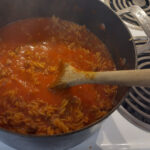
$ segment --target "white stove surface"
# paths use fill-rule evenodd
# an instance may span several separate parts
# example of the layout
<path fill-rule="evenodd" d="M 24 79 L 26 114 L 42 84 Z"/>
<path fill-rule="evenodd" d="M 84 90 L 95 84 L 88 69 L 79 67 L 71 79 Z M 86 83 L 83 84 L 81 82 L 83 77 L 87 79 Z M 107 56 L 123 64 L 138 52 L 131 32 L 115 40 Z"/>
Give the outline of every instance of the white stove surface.
<path fill-rule="evenodd" d="M 94 135 L 87 140 L 83 143 L 71 149 L 72 150 L 150 150 L 150 133 L 148 132 L 146 132 L 138 128 L 122 117 L 118 111 L 115 111 L 104 123 L 102 127 L 99 131 L 99 132 Z"/>
<path fill-rule="evenodd" d="M 133 125 L 121 116 L 119 112 L 117 111 L 115 111 L 103 124 L 100 130 L 92 136 L 87 140 L 81 144 L 69 150 L 150 150 L 150 133 L 142 130 Z M 14 149 L 9 147 L 1 142 L 0 143 L 0 150 L 16 150 Z"/>

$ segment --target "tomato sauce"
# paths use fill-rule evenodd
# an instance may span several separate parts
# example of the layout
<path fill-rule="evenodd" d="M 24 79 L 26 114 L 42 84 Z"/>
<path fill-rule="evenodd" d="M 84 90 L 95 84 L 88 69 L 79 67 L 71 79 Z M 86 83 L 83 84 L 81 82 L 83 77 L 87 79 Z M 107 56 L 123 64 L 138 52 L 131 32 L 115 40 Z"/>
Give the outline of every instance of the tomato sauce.
<path fill-rule="evenodd" d="M 86 71 L 94 71 L 113 70 L 115 69 L 115 65 L 110 56 L 106 47 L 97 37 L 87 30 L 85 26 L 80 26 L 76 24 L 53 17 L 54 18 L 39 18 L 22 20 L 7 25 L 0 29 L 0 91 L 1 89 L 0 98 L 0 104 L 4 101 L 13 99 L 13 90 L 15 94 L 14 96 L 29 104 L 37 100 L 41 100 L 51 107 L 61 107 L 63 100 L 67 98 L 68 104 L 75 99 L 79 99 L 81 104 L 80 108 L 82 112 L 88 119 L 83 125 L 75 128 L 81 128 L 88 124 L 105 115 L 104 109 L 106 113 L 112 109 L 116 92 L 116 86 L 100 85 L 92 85 L 86 84 L 72 87 L 56 91 L 51 90 L 49 87 L 55 80 L 59 73 L 59 66 L 61 62 L 70 64 L 78 69 Z M 41 132 L 38 128 L 34 134 L 47 134 L 49 135 L 62 133 L 60 129 L 54 131 L 47 128 L 51 128 L 53 127 L 45 123 L 47 130 Z M 59 128 L 64 127 L 63 133 L 64 133 L 74 130 L 68 125 L 66 129 L 62 123 L 55 119 L 52 126 L 57 126 Z M 8 125 L 8 121 L 4 126 L 4 122 L 0 122 L 0 125 L 5 128 L 7 123 L 7 128 L 11 130 L 15 128 L 13 125 Z M 15 132 L 26 133 L 26 131 L 14 129 Z M 28 113 L 23 113 L 24 107 L 23 110 L 18 110 L 23 114 L 25 119 Z M 75 118 L 70 110 L 68 117 Z M 58 118 L 63 120 L 63 116 L 59 116 Z M 82 115 L 81 119 L 85 119 Z M 23 128 L 23 125 L 18 127 Z M 97 115 L 99 117 L 92 117 Z M 17 109 L 16 114 L 18 113 Z"/>

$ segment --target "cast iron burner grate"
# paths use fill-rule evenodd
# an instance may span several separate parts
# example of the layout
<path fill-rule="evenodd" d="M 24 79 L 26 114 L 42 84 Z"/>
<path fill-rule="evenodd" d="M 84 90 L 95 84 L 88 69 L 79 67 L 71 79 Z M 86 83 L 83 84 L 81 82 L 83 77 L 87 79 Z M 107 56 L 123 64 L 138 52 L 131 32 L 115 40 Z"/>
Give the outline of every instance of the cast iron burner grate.
<path fill-rule="evenodd" d="M 119 111 L 124 117 L 135 125 L 139 127 L 148 131 L 150 131 L 150 86 L 149 88 L 143 87 L 132 87 L 129 92 L 127 96 L 122 104 L 119 109 Z M 137 59 L 138 69 L 146 69 L 150 68 L 150 51 L 149 51 L 142 53 L 138 55 Z M 141 43 L 137 42 L 136 45 L 137 46 L 141 45 Z"/>
<path fill-rule="evenodd" d="M 131 6 L 136 5 L 140 6 L 147 14 L 149 17 L 150 15 L 150 1 L 148 0 L 104 0 L 105 3 L 112 9 L 117 12 L 118 11 Z M 130 27 L 134 28 L 135 29 L 140 29 L 140 27 L 135 18 L 131 17 L 133 16 L 129 14 L 124 14 L 122 17 L 123 20 L 126 21 L 127 24 L 131 26 Z"/>

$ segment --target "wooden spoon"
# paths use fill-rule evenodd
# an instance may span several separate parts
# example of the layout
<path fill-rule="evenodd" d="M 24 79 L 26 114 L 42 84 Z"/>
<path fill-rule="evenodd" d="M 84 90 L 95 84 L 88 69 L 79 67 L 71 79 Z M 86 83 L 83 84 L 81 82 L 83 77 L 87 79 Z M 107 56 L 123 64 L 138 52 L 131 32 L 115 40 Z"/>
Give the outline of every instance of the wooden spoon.
<path fill-rule="evenodd" d="M 61 88 L 73 86 L 81 84 L 107 84 L 111 85 L 130 86 L 150 86 L 150 69 L 146 69 L 138 70 L 140 69 L 134 70 L 127 70 L 113 71 L 95 72 L 88 72 L 79 70 L 70 65 L 66 64 L 68 65 L 65 64 L 63 68 L 60 70 L 62 70 L 60 74 L 56 80 L 50 87 L 51 88 Z"/>

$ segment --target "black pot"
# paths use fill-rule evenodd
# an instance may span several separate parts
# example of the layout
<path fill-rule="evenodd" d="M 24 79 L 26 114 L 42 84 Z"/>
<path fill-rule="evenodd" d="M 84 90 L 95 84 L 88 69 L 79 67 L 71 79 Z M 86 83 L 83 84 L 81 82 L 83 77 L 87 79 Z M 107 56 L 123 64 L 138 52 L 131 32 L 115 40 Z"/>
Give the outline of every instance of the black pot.
<path fill-rule="evenodd" d="M 131 38 L 129 31 L 116 14 L 105 5 L 101 2 L 97 0 L 12 0 L 14 1 L 6 0 L 0 0 L 0 27 L 8 23 L 18 20 L 31 17 L 48 17 L 54 15 L 67 20 L 73 21 L 81 25 L 85 25 L 106 44 L 115 62 L 118 69 L 134 69 L 136 65 L 135 60 L 135 48 Z M 102 122 L 105 119 L 118 107 L 126 93 L 129 88 L 119 87 L 118 93 L 116 99 L 116 105 L 113 109 L 108 115 L 89 126 L 85 128 L 78 131 L 67 134 L 56 136 L 39 136 L 41 137 L 33 136 L 27 136 L 10 132 L 2 129 L 0 131 L 0 140 L 8 145 L 20 150 L 62 150 L 70 148 L 80 143 L 85 140 L 99 129 Z M 105 24 L 105 30 L 100 29 L 100 24 Z M 125 64 L 122 64 L 122 58 L 125 62 Z"/>

